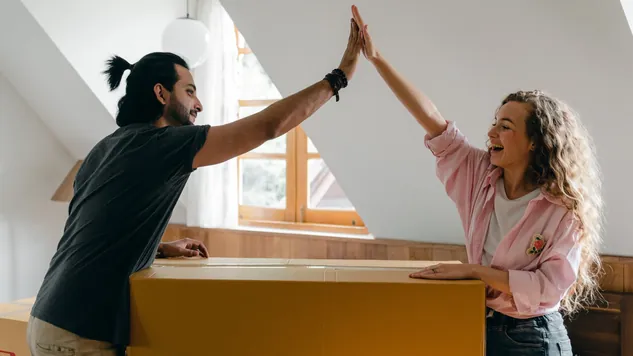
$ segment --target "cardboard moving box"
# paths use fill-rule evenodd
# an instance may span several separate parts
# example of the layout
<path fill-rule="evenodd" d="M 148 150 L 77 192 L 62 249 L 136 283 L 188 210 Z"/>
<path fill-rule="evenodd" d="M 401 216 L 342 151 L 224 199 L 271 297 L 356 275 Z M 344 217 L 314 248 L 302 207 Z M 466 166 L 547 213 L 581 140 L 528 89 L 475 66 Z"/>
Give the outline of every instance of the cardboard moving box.
<path fill-rule="evenodd" d="M 19 300 L 11 303 L 0 304 L 0 356 L 27 356 L 31 355 L 26 340 L 26 330 L 32 306 L 35 298 Z"/>
<path fill-rule="evenodd" d="M 404 260 L 371 260 L 349 259 L 294 259 L 272 258 L 234 258 L 230 257 L 208 258 L 195 258 L 179 257 L 177 258 L 156 259 L 153 265 L 156 266 L 190 267 L 199 266 L 304 266 L 309 266 L 313 267 L 317 266 L 334 267 L 342 268 L 347 267 L 362 268 L 419 269 L 434 264 L 440 263 L 436 261 Z M 458 261 L 441 261 L 442 263 L 462 263 Z"/>
<path fill-rule="evenodd" d="M 435 281 L 409 279 L 408 274 L 434 262 L 414 261 L 360 261 L 236 259 L 186 260 L 179 261 L 159 261 L 152 267 L 131 277 L 131 309 L 132 344 L 128 351 L 130 356 L 165 355 L 290 355 L 294 356 L 307 355 L 333 356 L 342 355 L 484 355 L 485 331 L 485 288 L 481 281 Z"/>

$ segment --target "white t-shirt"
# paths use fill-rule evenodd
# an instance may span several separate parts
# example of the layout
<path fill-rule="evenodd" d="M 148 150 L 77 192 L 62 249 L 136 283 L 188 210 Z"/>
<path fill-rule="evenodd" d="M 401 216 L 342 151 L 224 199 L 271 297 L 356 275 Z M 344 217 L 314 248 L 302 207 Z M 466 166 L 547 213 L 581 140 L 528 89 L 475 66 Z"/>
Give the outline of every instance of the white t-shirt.
<path fill-rule="evenodd" d="M 496 183 L 496 192 L 494 200 L 494 209 L 490 221 L 483 252 L 482 261 L 482 265 L 489 266 L 499 243 L 520 220 L 523 216 L 530 200 L 536 198 L 539 194 L 541 190 L 537 189 L 517 199 L 509 200 L 506 194 L 503 179 L 499 178 Z"/>

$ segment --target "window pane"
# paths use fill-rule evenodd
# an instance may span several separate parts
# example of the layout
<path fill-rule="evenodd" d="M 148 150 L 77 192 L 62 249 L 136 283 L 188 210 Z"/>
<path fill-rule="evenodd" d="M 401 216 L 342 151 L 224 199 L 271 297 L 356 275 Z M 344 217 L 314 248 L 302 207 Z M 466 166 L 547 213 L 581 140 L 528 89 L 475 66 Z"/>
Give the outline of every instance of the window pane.
<path fill-rule="evenodd" d="M 308 136 L 308 152 L 311 153 L 318 153 L 318 151 L 316 147 L 314 145 L 310 138 Z"/>
<path fill-rule="evenodd" d="M 278 159 L 240 159 L 240 204 L 244 205 L 284 209 L 286 208 L 286 161 Z"/>
<path fill-rule="evenodd" d="M 351 202 L 350 202 L 323 160 L 319 159 L 308 159 L 308 205 L 310 209 L 346 210 L 355 210 Z"/>
<path fill-rule="evenodd" d="M 243 100 L 254 99 L 280 99 L 281 95 L 271 80 L 262 67 L 254 54 L 250 53 L 250 54 L 240 55 L 238 61 L 238 97 Z"/>
<path fill-rule="evenodd" d="M 251 151 L 251 152 L 264 153 L 279 153 L 286 154 L 286 146 L 287 138 L 285 134 L 275 139 L 268 141 Z M 239 112 L 239 117 L 240 119 L 256 113 L 264 109 L 266 106 L 261 106 L 257 107 L 240 107 Z"/>

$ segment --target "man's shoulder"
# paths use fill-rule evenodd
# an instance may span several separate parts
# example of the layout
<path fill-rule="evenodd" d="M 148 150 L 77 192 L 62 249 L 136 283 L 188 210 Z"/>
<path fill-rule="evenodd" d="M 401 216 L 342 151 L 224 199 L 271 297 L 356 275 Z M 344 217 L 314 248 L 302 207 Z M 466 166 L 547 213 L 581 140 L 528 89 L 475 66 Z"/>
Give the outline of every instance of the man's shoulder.
<path fill-rule="evenodd" d="M 100 165 L 103 161 L 122 160 L 129 162 L 163 157 L 167 154 L 172 154 L 176 151 L 183 150 L 187 151 L 187 146 L 200 146 L 205 141 L 210 125 L 200 125 L 156 127 L 149 124 L 133 124 L 119 128 L 96 143 L 84 160 L 84 164 L 88 166 Z"/>

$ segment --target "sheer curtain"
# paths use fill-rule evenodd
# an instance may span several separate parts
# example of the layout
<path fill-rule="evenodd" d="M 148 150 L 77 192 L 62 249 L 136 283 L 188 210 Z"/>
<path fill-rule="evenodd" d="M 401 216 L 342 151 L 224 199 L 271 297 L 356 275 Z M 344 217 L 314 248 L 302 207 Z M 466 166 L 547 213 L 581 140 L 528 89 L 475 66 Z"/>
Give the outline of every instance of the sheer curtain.
<path fill-rule="evenodd" d="M 197 119 L 195 124 L 207 124 L 214 126 L 225 124 L 238 119 L 237 57 L 237 42 L 233 23 L 228 14 L 222 6 L 219 0 L 198 0 L 196 12 L 198 20 L 202 21 L 209 29 L 211 38 L 208 58 L 206 62 L 194 69 L 194 76 L 198 89 L 198 94 L 204 109 Z M 186 224 L 190 226 L 231 228 L 237 226 L 238 217 L 237 160 L 233 159 L 224 163 L 199 169 L 191 176 L 187 186 L 186 197 Z"/>

